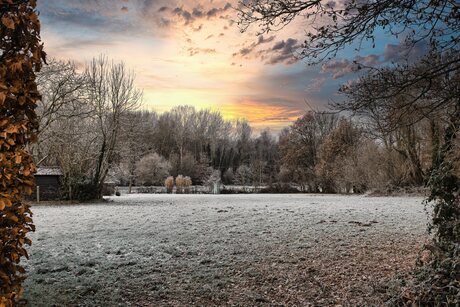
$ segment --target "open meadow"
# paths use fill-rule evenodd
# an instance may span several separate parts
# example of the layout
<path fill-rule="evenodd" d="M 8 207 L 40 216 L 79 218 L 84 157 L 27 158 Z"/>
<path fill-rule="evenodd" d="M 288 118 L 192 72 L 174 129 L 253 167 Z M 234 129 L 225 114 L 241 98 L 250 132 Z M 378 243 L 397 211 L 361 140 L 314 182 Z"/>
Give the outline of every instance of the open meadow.
<path fill-rule="evenodd" d="M 29 248 L 30 260 L 24 264 L 29 275 L 24 285 L 26 290 L 25 297 L 32 306 L 155 306 L 228 305 L 239 306 L 262 305 L 380 305 L 387 299 L 385 291 L 395 283 L 390 281 L 397 275 L 402 276 L 410 270 L 425 236 L 427 217 L 420 197 L 380 197 L 292 194 L 254 195 L 196 195 L 140 194 L 106 198 L 106 202 L 74 205 L 34 205 L 33 210 L 37 231 L 30 236 L 34 244 Z"/>

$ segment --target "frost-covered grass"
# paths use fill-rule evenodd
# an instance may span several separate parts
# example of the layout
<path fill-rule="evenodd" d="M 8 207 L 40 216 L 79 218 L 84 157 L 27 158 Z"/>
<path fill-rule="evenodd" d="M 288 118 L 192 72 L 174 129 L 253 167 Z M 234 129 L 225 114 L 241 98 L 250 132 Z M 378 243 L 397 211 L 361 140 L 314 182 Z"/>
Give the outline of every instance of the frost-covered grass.
<path fill-rule="evenodd" d="M 31 235 L 34 244 L 29 249 L 31 259 L 25 264 L 29 275 L 25 285 L 27 298 L 32 306 L 94 306 L 133 305 L 137 306 L 230 304 L 239 305 L 270 304 L 293 304 L 378 303 L 381 297 L 375 293 L 375 284 L 409 268 L 425 230 L 427 220 L 421 198 L 308 195 L 302 194 L 284 195 L 192 195 L 142 194 L 108 198 L 108 202 L 95 204 L 34 206 L 33 211 L 37 231 Z"/>

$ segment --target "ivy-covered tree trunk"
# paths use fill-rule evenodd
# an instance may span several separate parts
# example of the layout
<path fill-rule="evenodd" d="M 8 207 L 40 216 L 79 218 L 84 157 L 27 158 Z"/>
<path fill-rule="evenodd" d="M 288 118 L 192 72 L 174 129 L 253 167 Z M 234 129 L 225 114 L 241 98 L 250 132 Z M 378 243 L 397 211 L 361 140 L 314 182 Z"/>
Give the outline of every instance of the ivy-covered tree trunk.
<path fill-rule="evenodd" d="M 35 80 L 35 72 L 40 70 L 41 64 L 45 57 L 43 46 L 40 42 L 40 26 L 36 10 L 36 1 L 16 0 L 0 0 L 0 140 L 0 306 L 13 306 L 22 293 L 21 284 L 25 277 L 25 270 L 20 264 L 21 257 L 28 257 L 25 245 L 30 245 L 31 241 L 26 236 L 29 231 L 34 231 L 30 208 L 23 200 L 23 195 L 32 193 L 34 185 L 34 180 L 33 176 L 35 168 L 32 157 L 26 150 L 28 144 L 35 141 L 38 124 L 35 111 L 36 103 L 40 98 Z"/>
<path fill-rule="evenodd" d="M 425 246 L 429 252 L 429 256 L 419 264 L 415 285 L 406 291 L 401 304 L 405 305 L 456 306 L 460 305 L 460 179 L 455 168 L 460 158 L 457 138 L 460 131 L 460 100 L 450 118 L 450 121 L 444 132 L 442 142 L 435 141 L 436 152 L 433 158 L 433 165 L 427 185 L 430 189 L 430 195 L 426 203 L 434 206 L 433 217 L 428 229 L 434 234 L 431 243 Z"/>

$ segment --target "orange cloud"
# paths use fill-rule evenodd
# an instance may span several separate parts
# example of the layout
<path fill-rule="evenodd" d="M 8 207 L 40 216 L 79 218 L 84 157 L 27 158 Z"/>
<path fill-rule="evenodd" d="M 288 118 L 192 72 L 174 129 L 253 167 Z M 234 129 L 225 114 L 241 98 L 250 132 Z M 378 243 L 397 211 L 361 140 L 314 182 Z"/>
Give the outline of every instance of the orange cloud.
<path fill-rule="evenodd" d="M 255 101 L 245 100 L 221 106 L 219 109 L 227 119 L 239 119 L 243 118 L 247 120 L 258 130 L 268 127 L 278 130 L 289 125 L 305 112 L 305 110 L 300 108 L 291 108 L 283 106 L 278 106 Z"/>

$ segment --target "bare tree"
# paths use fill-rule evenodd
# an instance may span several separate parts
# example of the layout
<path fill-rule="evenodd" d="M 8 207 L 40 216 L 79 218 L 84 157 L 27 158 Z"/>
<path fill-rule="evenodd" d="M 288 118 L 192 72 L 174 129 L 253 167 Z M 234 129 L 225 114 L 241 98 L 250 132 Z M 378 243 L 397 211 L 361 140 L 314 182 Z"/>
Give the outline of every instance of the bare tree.
<path fill-rule="evenodd" d="M 86 81 L 83 75 L 77 72 L 77 68 L 75 63 L 70 61 L 60 61 L 52 58 L 47 64 L 37 75 L 37 84 L 42 94 L 42 98 L 37 106 L 37 110 L 40 122 L 40 128 L 39 132 L 45 131 L 51 124 L 60 119 L 74 117 L 82 115 L 81 105 L 86 97 Z"/>
<path fill-rule="evenodd" d="M 73 118 L 78 117 L 80 120 L 91 115 L 92 111 L 86 104 L 86 81 L 83 75 L 77 72 L 76 64 L 70 61 L 65 62 L 52 59 L 37 75 L 37 84 L 39 89 L 42 94 L 42 98 L 37 105 L 37 114 L 39 122 L 39 142 L 32 147 L 34 157 L 39 161 L 48 160 L 50 164 L 56 163 L 48 149 L 53 147 L 51 143 L 58 141 L 55 137 L 57 131 L 54 128 L 59 125 L 58 121 L 62 123 Z"/>
<path fill-rule="evenodd" d="M 118 159 L 117 160 L 117 165 L 111 167 L 115 170 L 122 182 L 127 180 L 128 186 L 128 193 L 131 193 L 132 186 L 136 178 L 136 165 L 142 157 L 155 151 L 154 132 L 154 128 L 157 122 L 157 114 L 153 112 L 137 111 L 135 112 L 126 112 L 122 115 L 121 122 L 121 130 L 117 139 L 116 150 Z M 163 178 L 160 184 L 163 184 Z"/>
<path fill-rule="evenodd" d="M 115 145 L 120 132 L 122 114 L 136 109 L 139 105 L 143 93 L 134 86 L 134 76 L 132 72 L 127 71 L 124 63 L 118 63 L 110 62 L 105 56 L 101 56 L 92 60 L 86 68 L 85 72 L 85 76 L 88 83 L 88 97 L 90 105 L 94 108 L 94 123 L 100 133 L 98 155 L 95 169 L 92 175 L 92 183 L 97 189 L 96 194 L 100 195 L 104 180 L 113 161 L 115 154 Z"/>
<path fill-rule="evenodd" d="M 322 186 L 322 190 L 326 192 L 344 192 L 348 193 L 352 190 L 361 193 L 365 191 L 367 182 L 359 172 L 360 169 L 358 159 L 359 148 L 362 140 L 362 131 L 350 121 L 345 119 L 341 119 L 337 127 L 328 134 L 322 145 L 318 156 L 319 160 L 316 169 L 318 176 Z"/>

